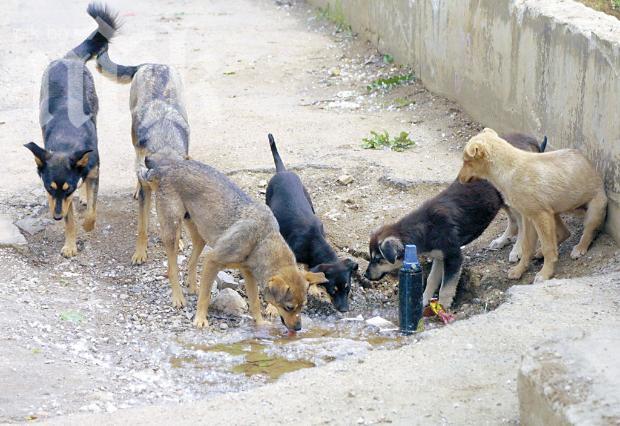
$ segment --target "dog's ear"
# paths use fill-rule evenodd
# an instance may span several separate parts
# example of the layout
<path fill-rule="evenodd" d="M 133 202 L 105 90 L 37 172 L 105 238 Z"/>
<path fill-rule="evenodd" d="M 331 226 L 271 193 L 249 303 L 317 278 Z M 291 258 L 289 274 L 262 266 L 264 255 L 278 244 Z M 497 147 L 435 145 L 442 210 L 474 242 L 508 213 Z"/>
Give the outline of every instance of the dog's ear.
<path fill-rule="evenodd" d="M 498 133 L 494 130 L 490 128 L 484 128 L 482 132 L 483 133 L 491 134 L 492 135 L 497 137 L 498 135 Z"/>
<path fill-rule="evenodd" d="M 314 285 L 321 284 L 329 282 L 329 280 L 328 280 L 323 272 L 305 272 L 303 277 L 307 280 L 310 285 Z"/>
<path fill-rule="evenodd" d="M 74 153 L 71 157 L 71 163 L 72 167 L 82 168 L 86 166 L 88 164 L 89 158 L 89 154 L 94 150 L 90 149 L 85 149 L 87 150 L 81 150 Z"/>
<path fill-rule="evenodd" d="M 28 142 L 30 143 L 23 145 L 33 153 L 36 164 L 38 168 L 42 168 L 50 157 L 50 154 L 44 149 L 39 146 L 33 142 Z"/>
<path fill-rule="evenodd" d="M 265 298 L 266 301 L 273 304 L 277 304 L 284 299 L 287 293 L 290 292 L 290 287 L 286 283 L 282 277 L 276 275 L 270 278 L 264 292 Z"/>
<path fill-rule="evenodd" d="M 465 149 L 465 154 L 472 159 L 476 159 L 481 160 L 487 158 L 487 150 L 485 146 L 481 143 L 479 141 L 475 141 L 468 144 Z"/>
<path fill-rule="evenodd" d="M 326 264 L 320 264 L 313 267 L 308 270 L 311 272 L 319 273 L 319 272 L 323 273 L 327 272 L 329 268 L 333 266 L 334 265 L 330 264 L 324 263 Z"/>
<path fill-rule="evenodd" d="M 380 244 L 379 249 L 382 255 L 388 262 L 392 264 L 396 263 L 396 260 L 402 258 L 404 251 L 404 247 L 402 243 L 398 238 L 392 237 L 388 237 Z"/>
<path fill-rule="evenodd" d="M 346 268 L 353 272 L 358 270 L 359 266 L 358 263 L 357 263 L 352 260 L 347 258 L 343 262 Z"/>

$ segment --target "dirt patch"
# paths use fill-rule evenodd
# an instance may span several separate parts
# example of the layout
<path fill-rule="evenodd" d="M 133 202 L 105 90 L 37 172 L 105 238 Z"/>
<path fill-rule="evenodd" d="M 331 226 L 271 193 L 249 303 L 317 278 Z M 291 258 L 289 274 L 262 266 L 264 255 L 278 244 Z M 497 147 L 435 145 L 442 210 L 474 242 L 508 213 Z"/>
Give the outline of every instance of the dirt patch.
<path fill-rule="evenodd" d="M 620 0 L 576 0 L 596 10 L 601 11 L 608 14 L 620 19 Z"/>

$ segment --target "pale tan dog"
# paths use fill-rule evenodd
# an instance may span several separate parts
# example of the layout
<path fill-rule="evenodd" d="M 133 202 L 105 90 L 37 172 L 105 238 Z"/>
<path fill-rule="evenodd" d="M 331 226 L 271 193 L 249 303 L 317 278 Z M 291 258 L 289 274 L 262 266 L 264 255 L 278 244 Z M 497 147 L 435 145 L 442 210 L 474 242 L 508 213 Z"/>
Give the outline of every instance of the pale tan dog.
<path fill-rule="evenodd" d="M 558 257 L 558 245 L 570 235 L 559 215 L 563 213 L 578 210 L 586 210 L 583 233 L 579 243 L 572 249 L 571 256 L 574 260 L 586 253 L 598 229 L 603 222 L 606 214 L 607 199 L 602 180 L 592 165 L 577 149 L 566 149 L 545 153 L 536 153 L 526 152 L 515 148 L 499 137 L 495 131 L 487 128 L 468 142 L 464 150 L 464 162 L 458 177 L 462 184 L 478 178 L 488 180 L 501 192 L 507 205 L 514 208 L 521 214 L 523 231 L 522 252 L 520 262 L 510 270 L 508 276 L 512 279 L 519 279 L 526 270 L 534 252 L 537 236 L 540 240 L 544 264 L 536 276 L 535 282 L 552 278 Z"/>

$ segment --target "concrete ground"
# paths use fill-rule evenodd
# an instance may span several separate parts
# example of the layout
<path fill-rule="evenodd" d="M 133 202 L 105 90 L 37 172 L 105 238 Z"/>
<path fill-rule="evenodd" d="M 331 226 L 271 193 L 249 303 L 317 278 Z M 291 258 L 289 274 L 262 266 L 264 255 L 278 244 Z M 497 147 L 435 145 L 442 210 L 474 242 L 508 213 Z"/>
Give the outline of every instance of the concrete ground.
<path fill-rule="evenodd" d="M 495 311 L 441 329 L 428 332 L 417 342 L 396 350 L 373 352 L 362 361 L 335 362 L 324 367 L 292 373 L 279 381 L 251 391 L 225 395 L 202 402 L 180 406 L 150 407 L 98 416 L 81 416 L 58 418 L 50 423 L 61 425 L 102 424 L 237 424 L 447 424 L 478 425 L 519 424 L 519 408 L 517 396 L 517 374 L 524 352 L 559 333 L 575 332 L 590 333 L 601 328 L 618 329 L 620 322 L 617 312 L 620 308 L 620 273 L 570 280 L 552 280 L 541 285 L 513 287 L 510 300 Z M 614 344 L 617 353 L 618 340 Z M 620 377 L 615 377 L 616 386 Z"/>
<path fill-rule="evenodd" d="M 80 231 L 80 254 L 69 262 L 59 255 L 63 229 L 55 223 L 36 236 L 28 236 L 29 255 L 0 248 L 0 376 L 0 421 L 20 421 L 36 417 L 60 424 L 200 423 L 217 424 L 309 423 L 490 424 L 518 422 L 516 379 L 521 357 L 528 348 L 567 328 L 590 333 L 605 324 L 617 325 L 620 282 L 617 246 L 607 237 L 598 238 L 589 257 L 573 263 L 562 249 L 559 277 L 587 276 L 512 289 L 509 301 L 493 312 L 425 333 L 419 341 L 396 350 L 377 350 L 363 356 L 289 374 L 272 384 L 183 404 L 145 406 L 102 415 L 54 416 L 72 414 L 115 387 L 125 387 L 116 369 L 96 357 L 129 358 L 135 353 L 157 349 L 157 335 L 124 328 L 137 306 L 159 319 L 164 333 L 173 334 L 191 328 L 191 311 L 169 313 L 167 287 L 139 279 L 163 275 L 162 252 L 151 239 L 152 259 L 143 269 L 129 267 L 135 228 L 133 153 L 129 135 L 128 87 L 105 80 L 91 66 L 100 100 L 98 123 L 101 163 L 100 208 L 96 230 L 89 237 Z M 262 0 L 156 1 L 139 0 L 129 3 L 118 0 L 107 2 L 120 11 L 126 25 L 109 50 L 118 63 L 164 62 L 176 66 L 184 80 L 192 135 L 190 155 L 225 171 L 256 198 L 261 199 L 258 182 L 269 177 L 272 161 L 266 140 L 267 131 L 275 134 L 286 164 L 298 165 L 333 244 L 361 258 L 369 231 L 384 221 L 398 217 L 451 182 L 459 169 L 462 144 L 482 126 L 471 121 L 455 104 L 430 94 L 416 82 L 386 93 L 365 89 L 377 77 L 407 72 L 387 63 L 379 52 L 334 27 L 308 6 L 295 2 Z M 0 22 L 0 88 L 0 145 L 4 150 L 0 175 L 0 212 L 16 219 L 45 213 L 45 202 L 32 157 L 22 144 L 39 140 L 38 97 L 41 73 L 49 61 L 61 56 L 95 27 L 84 11 L 86 1 L 7 1 Z M 371 131 L 408 132 L 418 145 L 405 153 L 363 150 L 359 144 Z M 496 254 L 481 251 L 504 225 L 499 219 L 482 238 L 470 260 L 482 271 L 504 272 L 508 249 Z M 66 353 L 74 346 L 73 334 L 97 343 L 98 354 L 87 351 L 83 359 Z M 79 306 L 88 322 L 81 327 L 63 324 L 56 314 Z M 341 173 L 353 174 L 355 182 L 346 188 L 333 183 Z M 111 342 L 131 341 L 119 350 Z M 131 391 L 122 388 L 123 402 Z M 137 281 L 142 290 L 131 293 Z M 533 277 L 533 267 L 522 283 Z"/>

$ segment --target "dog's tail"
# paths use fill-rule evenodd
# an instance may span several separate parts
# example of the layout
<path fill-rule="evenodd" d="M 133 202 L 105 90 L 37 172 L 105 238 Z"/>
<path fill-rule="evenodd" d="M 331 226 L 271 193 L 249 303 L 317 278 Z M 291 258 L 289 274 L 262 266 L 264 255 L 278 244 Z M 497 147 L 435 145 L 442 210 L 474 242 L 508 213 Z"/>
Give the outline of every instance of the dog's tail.
<path fill-rule="evenodd" d="M 547 145 L 548 140 L 547 136 L 544 136 L 544 138 L 539 148 L 541 153 L 545 152 Z"/>
<path fill-rule="evenodd" d="M 278 152 L 276 145 L 275 140 L 272 134 L 268 133 L 268 138 L 276 169 L 276 172 L 279 172 L 286 171 L 286 168 Z"/>
<path fill-rule="evenodd" d="M 161 175 L 160 171 L 158 167 L 157 161 L 147 156 L 145 159 L 145 167 L 143 165 L 137 173 L 137 177 L 141 185 L 150 187 L 152 189 L 156 189 L 159 183 Z"/>
<path fill-rule="evenodd" d="M 100 73 L 116 82 L 123 83 L 130 83 L 140 66 L 125 66 L 114 63 L 109 57 L 107 49 L 105 49 L 97 55 L 97 68 Z"/>
<path fill-rule="evenodd" d="M 97 55 L 107 48 L 108 44 L 117 31 L 120 27 L 120 23 L 118 19 L 118 13 L 113 11 L 106 5 L 93 2 L 87 6 L 87 13 L 97 22 L 98 26 L 97 30 L 92 33 L 80 44 L 66 54 L 64 58 L 71 59 L 78 58 L 84 62 L 90 60 L 93 56 Z"/>

